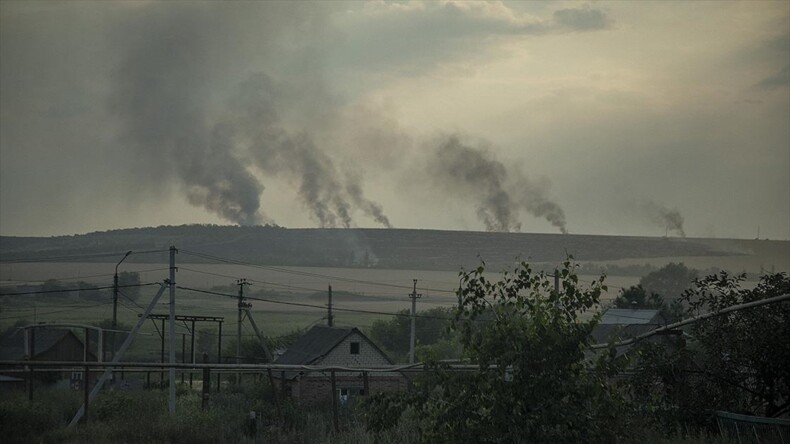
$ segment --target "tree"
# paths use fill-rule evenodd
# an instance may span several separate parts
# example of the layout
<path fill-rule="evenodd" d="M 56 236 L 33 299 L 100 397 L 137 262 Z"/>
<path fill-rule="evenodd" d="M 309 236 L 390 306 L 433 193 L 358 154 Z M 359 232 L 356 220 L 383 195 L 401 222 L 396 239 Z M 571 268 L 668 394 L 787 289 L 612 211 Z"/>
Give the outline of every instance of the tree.
<path fill-rule="evenodd" d="M 732 312 L 695 323 L 690 331 L 697 353 L 691 371 L 698 372 L 711 380 L 718 389 L 718 404 L 710 408 L 729 409 L 772 417 L 786 414 L 790 409 L 790 315 L 790 301 Z M 689 314 L 717 311 L 727 307 L 782 295 L 790 293 L 790 278 L 784 273 L 763 275 L 755 289 L 748 290 L 740 287 L 745 275 L 732 276 L 725 272 L 694 281 L 696 285 L 684 294 L 683 299 L 689 305 Z"/>
<path fill-rule="evenodd" d="M 647 292 L 641 285 L 637 285 L 622 290 L 620 295 L 613 301 L 616 308 L 626 309 L 631 308 L 641 308 L 664 309 L 666 305 L 662 297 L 656 293 L 652 293 L 648 296 Z"/>
<path fill-rule="evenodd" d="M 478 367 L 471 371 L 459 372 L 440 362 L 429 363 L 430 376 L 418 386 L 420 392 L 400 398 L 392 396 L 372 397 L 368 410 L 374 427 L 392 425 L 381 415 L 392 415 L 393 407 L 409 405 L 415 409 L 423 427 L 422 439 L 426 442 L 608 442 L 616 438 L 620 397 L 605 381 L 616 370 L 611 353 L 594 360 L 589 353 L 590 333 L 598 316 L 582 317 L 583 313 L 594 310 L 605 287 L 602 278 L 582 289 L 575 273 L 575 266 L 568 259 L 560 273 L 560 292 L 553 291 L 553 281 L 543 273 L 536 273 L 524 262 L 512 272 L 504 273 L 499 281 L 489 281 L 484 274 L 484 265 L 462 276 L 461 300 L 452 327 L 459 335 L 464 358 Z"/>
<path fill-rule="evenodd" d="M 670 302 L 680 298 L 687 289 L 691 287 L 698 275 L 696 270 L 688 268 L 682 263 L 670 263 L 658 270 L 650 273 L 640 279 L 639 285 L 644 288 L 647 293 L 660 295 L 666 301 Z"/>
<path fill-rule="evenodd" d="M 442 307 L 437 307 L 419 312 L 415 322 L 416 341 L 427 353 L 426 346 L 439 345 L 437 352 L 443 356 L 451 352 L 452 337 L 449 331 L 450 321 L 453 315 L 453 309 Z M 402 310 L 390 320 L 378 320 L 374 322 L 370 330 L 370 339 L 389 353 L 395 361 L 405 361 L 409 351 L 410 329 L 411 322 L 409 310 Z"/>
<path fill-rule="evenodd" d="M 119 291 L 129 299 L 136 301 L 140 296 L 140 277 L 138 272 L 121 272 L 119 275 Z"/>

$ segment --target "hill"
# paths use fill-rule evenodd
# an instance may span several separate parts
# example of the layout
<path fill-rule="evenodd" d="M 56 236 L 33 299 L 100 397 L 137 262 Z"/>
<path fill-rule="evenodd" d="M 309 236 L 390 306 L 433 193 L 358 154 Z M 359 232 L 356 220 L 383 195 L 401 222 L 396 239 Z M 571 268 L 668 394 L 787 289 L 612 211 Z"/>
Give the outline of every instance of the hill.
<path fill-rule="evenodd" d="M 46 237 L 0 237 L 0 261 L 7 262 L 32 259 L 56 262 L 76 255 L 86 262 L 116 262 L 119 258 L 117 252 L 162 250 L 157 253 L 131 255 L 129 262 L 163 263 L 167 261 L 167 249 L 171 244 L 181 249 L 237 260 L 269 265 L 445 270 L 476 266 L 481 258 L 494 267 L 520 260 L 536 263 L 557 263 L 570 253 L 579 261 L 636 264 L 662 259 L 702 258 L 704 263 L 723 263 L 734 264 L 745 271 L 757 271 L 755 267 L 772 267 L 779 271 L 790 269 L 790 241 L 724 239 L 647 237 L 476 232 L 402 229 L 290 229 L 268 226 L 244 226 L 185 225 L 115 230 L 81 235 Z M 179 262 L 201 262 L 200 257 L 179 257 Z"/>

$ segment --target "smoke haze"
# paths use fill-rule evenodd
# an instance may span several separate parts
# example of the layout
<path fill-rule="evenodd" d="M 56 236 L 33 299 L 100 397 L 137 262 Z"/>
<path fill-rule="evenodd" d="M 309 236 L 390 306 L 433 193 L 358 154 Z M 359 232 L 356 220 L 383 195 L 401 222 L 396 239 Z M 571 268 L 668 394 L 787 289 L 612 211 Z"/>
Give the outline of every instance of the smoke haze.
<path fill-rule="evenodd" d="M 790 11 L 784 3 L 756 3 L 748 8 L 728 3 L 648 3 L 637 8 L 626 2 L 346 2 L 0 2 L 0 235 L 54 235 L 129 227 L 193 223 L 278 224 L 290 227 L 393 227 L 545 232 L 639 235 L 674 234 L 702 235 L 714 221 L 718 237 L 752 237 L 758 224 L 764 237 L 787 238 L 790 233 L 790 82 Z M 672 206 L 630 204 L 645 196 Z"/>
<path fill-rule="evenodd" d="M 640 207 L 645 213 L 657 226 L 665 229 L 667 234 L 674 233 L 682 237 L 687 237 L 683 227 L 684 219 L 677 208 L 669 208 L 662 204 L 647 200 L 641 203 Z"/>
<path fill-rule="evenodd" d="M 536 217 L 543 217 L 563 233 L 567 233 L 564 211 L 560 206 L 548 198 L 546 184 L 538 185 L 529 180 L 517 169 L 507 167 L 482 148 L 463 144 L 455 134 L 440 140 L 429 165 L 427 173 L 432 176 L 435 185 L 445 193 L 453 194 L 458 198 L 473 202 L 476 207 L 476 213 L 488 231 L 520 231 L 522 226 L 518 218 L 521 209 Z"/>

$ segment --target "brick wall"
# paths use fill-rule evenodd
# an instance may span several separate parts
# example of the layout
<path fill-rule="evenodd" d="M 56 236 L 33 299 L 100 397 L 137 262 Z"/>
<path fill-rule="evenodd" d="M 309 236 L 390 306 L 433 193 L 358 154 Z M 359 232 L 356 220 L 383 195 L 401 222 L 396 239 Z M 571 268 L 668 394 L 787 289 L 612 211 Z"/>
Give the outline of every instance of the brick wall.
<path fill-rule="evenodd" d="M 292 396 L 296 399 L 298 403 L 305 405 L 331 402 L 331 380 L 328 372 L 324 373 L 320 373 L 316 372 L 315 376 L 302 378 L 296 381 L 292 387 Z M 406 390 L 408 383 L 407 379 L 399 374 L 395 373 L 395 376 L 378 376 L 373 374 L 369 374 L 368 381 L 370 394 L 393 391 Z M 364 385 L 362 376 L 348 376 L 341 373 L 336 373 L 336 389 L 362 389 Z"/>

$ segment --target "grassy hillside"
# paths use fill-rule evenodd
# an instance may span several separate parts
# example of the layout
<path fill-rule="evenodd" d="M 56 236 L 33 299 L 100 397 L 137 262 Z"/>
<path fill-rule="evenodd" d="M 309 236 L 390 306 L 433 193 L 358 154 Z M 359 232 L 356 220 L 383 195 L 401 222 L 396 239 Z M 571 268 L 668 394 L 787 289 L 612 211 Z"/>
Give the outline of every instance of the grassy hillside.
<path fill-rule="evenodd" d="M 188 225 L 184 226 L 128 229 L 69 236 L 45 237 L 0 237 L 0 261 L 123 252 L 128 251 L 166 250 L 171 244 L 185 250 L 269 265 L 339 267 L 426 270 L 456 270 L 477 265 L 480 259 L 495 267 L 521 260 L 550 263 L 561 261 L 568 252 L 581 262 L 637 263 L 666 262 L 665 258 L 702 258 L 701 269 L 725 261 L 735 270 L 757 272 L 761 266 L 767 269 L 790 270 L 790 241 L 608 236 L 386 229 L 289 229 L 265 226 L 248 227 Z M 127 262 L 167 263 L 166 252 L 133 256 Z M 91 258 L 92 262 L 115 262 L 120 258 L 112 254 L 108 256 Z M 179 262 L 202 262 L 197 257 L 180 257 Z"/>

